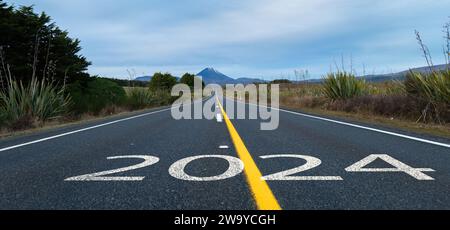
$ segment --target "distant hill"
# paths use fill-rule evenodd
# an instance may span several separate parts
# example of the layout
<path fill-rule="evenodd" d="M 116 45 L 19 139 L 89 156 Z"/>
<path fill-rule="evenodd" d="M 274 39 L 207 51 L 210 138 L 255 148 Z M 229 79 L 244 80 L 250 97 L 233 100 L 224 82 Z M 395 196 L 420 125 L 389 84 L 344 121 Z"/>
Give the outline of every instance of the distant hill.
<path fill-rule="evenodd" d="M 377 75 L 370 75 L 362 76 L 363 79 L 364 77 L 367 81 L 372 82 L 380 82 L 394 80 L 404 80 L 406 76 L 410 71 L 424 73 L 429 73 L 433 70 L 434 71 L 442 71 L 447 69 L 450 68 L 450 65 L 442 64 L 444 65 L 436 65 L 431 68 L 427 66 L 428 67 L 420 67 L 411 69 L 396 73 Z"/>
<path fill-rule="evenodd" d="M 415 72 L 426 73 L 430 73 L 432 68 L 433 71 L 441 71 L 445 70 L 450 67 L 450 65 L 442 64 L 444 65 L 437 65 L 433 66 L 430 70 L 430 67 L 420 67 L 411 69 L 396 73 L 384 74 L 378 74 L 361 76 L 358 78 L 364 78 L 366 81 L 371 82 L 380 82 L 391 81 L 396 80 L 401 81 L 405 80 L 406 75 L 411 71 Z M 315 83 L 319 83 L 323 82 L 323 79 L 309 79 L 311 80 L 301 81 L 302 82 Z"/>
<path fill-rule="evenodd" d="M 253 78 L 240 78 L 236 79 L 237 82 L 241 84 L 245 84 L 260 83 L 265 83 L 266 81 L 261 79 Z"/>
<path fill-rule="evenodd" d="M 140 76 L 142 77 L 138 77 L 134 80 L 138 81 L 147 82 L 151 80 L 152 76 Z"/>

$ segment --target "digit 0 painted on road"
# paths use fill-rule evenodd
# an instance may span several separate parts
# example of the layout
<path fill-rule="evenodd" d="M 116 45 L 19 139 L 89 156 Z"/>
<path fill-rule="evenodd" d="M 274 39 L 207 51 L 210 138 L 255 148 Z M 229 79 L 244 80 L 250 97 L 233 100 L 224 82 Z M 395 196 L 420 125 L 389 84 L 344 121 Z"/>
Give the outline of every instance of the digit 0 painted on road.
<path fill-rule="evenodd" d="M 244 166 L 243 162 L 239 159 L 231 156 L 215 155 L 206 155 L 200 156 L 189 157 L 178 161 L 173 164 L 169 169 L 169 174 L 173 177 L 181 180 L 192 181 L 213 181 L 222 180 L 234 177 L 240 174 L 244 170 Z M 225 173 L 217 176 L 205 177 L 197 177 L 189 175 L 185 172 L 185 167 L 191 162 L 197 160 L 204 159 L 207 158 L 217 158 L 226 160 L 229 164 L 229 166 Z"/>

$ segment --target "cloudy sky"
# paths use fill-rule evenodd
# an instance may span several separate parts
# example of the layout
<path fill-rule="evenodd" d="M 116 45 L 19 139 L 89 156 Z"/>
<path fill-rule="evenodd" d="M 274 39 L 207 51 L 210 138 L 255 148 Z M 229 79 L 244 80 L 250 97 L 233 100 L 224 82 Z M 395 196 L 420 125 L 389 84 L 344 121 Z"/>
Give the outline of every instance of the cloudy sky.
<path fill-rule="evenodd" d="M 90 73 L 109 77 L 128 78 L 127 70 L 135 71 L 137 75 L 150 75 L 157 71 L 170 72 L 177 75 L 187 72 L 196 73 L 206 67 L 213 67 L 232 77 L 258 77 L 268 79 L 283 77 L 293 77 L 294 70 L 308 69 L 313 77 L 319 77 L 326 73 L 344 58 L 346 69 L 350 70 L 350 62 L 357 73 L 383 73 L 399 71 L 426 64 L 415 39 L 414 30 L 419 30 L 432 53 L 435 63 L 444 63 L 442 26 L 450 20 L 450 0 L 169 0 L 62 0 L 6 0 L 15 5 L 35 5 L 35 10 L 47 12 L 61 28 L 68 30 L 71 36 L 82 40 L 83 53 L 93 64 L 89 69 Z"/>

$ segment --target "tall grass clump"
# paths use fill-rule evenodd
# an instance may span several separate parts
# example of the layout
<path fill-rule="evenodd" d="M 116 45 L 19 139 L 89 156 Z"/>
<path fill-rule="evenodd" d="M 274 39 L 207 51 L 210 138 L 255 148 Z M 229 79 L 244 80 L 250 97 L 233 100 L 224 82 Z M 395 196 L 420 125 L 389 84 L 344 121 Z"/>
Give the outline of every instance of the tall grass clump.
<path fill-rule="evenodd" d="M 0 92 L 0 116 L 3 122 L 9 129 L 15 130 L 27 128 L 32 126 L 37 122 L 43 123 L 49 120 L 65 113 L 67 108 L 70 103 L 70 97 L 65 94 L 64 87 L 60 88 L 53 84 L 45 82 L 45 80 L 40 81 L 34 78 L 26 87 L 22 82 L 17 82 L 10 79 L 7 87 L 4 91 Z"/>
<path fill-rule="evenodd" d="M 359 79 L 353 74 L 346 72 L 339 72 L 337 73 L 332 73 L 328 74 L 322 85 L 322 89 L 325 96 L 334 101 L 337 100 L 344 100 L 363 95 L 365 93 L 366 85 L 365 80 Z"/>
<path fill-rule="evenodd" d="M 128 101 L 128 105 L 129 105 L 131 109 L 142 109 L 153 105 L 156 103 L 156 99 L 154 94 L 148 89 L 146 88 L 136 87 L 132 87 L 127 90 Z"/>
<path fill-rule="evenodd" d="M 450 121 L 450 70 L 445 71 L 434 71 L 428 74 L 425 74 L 417 72 L 411 72 L 407 75 L 405 83 L 404 83 L 407 94 L 422 105 L 422 111 L 421 116 L 418 121 L 436 121 L 440 123 L 445 123 Z"/>
<path fill-rule="evenodd" d="M 416 39 L 418 42 L 429 67 L 429 71 L 424 73 L 411 71 L 407 75 L 404 83 L 404 87 L 407 94 L 421 105 L 421 115 L 417 121 L 445 123 L 450 122 L 450 23 L 444 24 L 444 31 L 446 44 L 444 46 L 444 54 L 447 68 L 444 70 L 435 70 L 431 54 L 427 46 L 425 45 L 419 32 L 415 31 L 416 35 Z"/>

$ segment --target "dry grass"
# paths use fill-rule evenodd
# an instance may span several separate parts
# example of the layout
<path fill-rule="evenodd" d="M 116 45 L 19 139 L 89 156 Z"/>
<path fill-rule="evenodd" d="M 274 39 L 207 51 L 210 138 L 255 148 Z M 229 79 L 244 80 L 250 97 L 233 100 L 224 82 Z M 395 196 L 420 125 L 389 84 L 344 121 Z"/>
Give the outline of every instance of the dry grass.
<path fill-rule="evenodd" d="M 51 120 L 45 123 L 26 130 L 15 131 L 11 131 L 5 128 L 0 129 L 0 139 L 11 137 L 19 136 L 37 132 L 55 129 L 74 125 L 85 124 L 102 121 L 110 119 L 119 118 L 136 115 L 150 109 L 148 108 L 140 110 L 130 111 L 126 108 L 122 107 L 112 107 L 102 110 L 100 114 L 96 115 L 86 113 L 80 116 L 76 117 L 65 117 Z M 155 107 L 151 109 L 156 109 L 160 107 Z"/>
<path fill-rule="evenodd" d="M 322 84 L 297 84 L 283 85 L 280 89 L 280 105 L 287 108 L 305 111 L 321 115 L 329 115 L 373 123 L 385 125 L 408 130 L 420 133 L 426 133 L 446 137 L 450 137 L 450 122 L 433 123 L 435 122 L 422 123 L 416 122 L 421 115 L 423 104 L 419 101 L 411 97 L 404 89 L 402 83 L 398 82 L 385 82 L 383 83 L 367 83 L 367 87 L 368 92 L 365 95 L 353 97 L 345 100 L 332 100 L 326 97 L 321 91 Z"/>
<path fill-rule="evenodd" d="M 341 111 L 333 111 L 315 108 L 316 109 L 308 108 L 301 108 L 282 105 L 283 108 L 294 110 L 299 110 L 310 114 L 314 114 L 322 116 L 329 116 L 346 119 L 347 120 L 356 122 L 360 122 L 388 127 L 396 128 L 401 130 L 408 131 L 421 134 L 427 134 L 446 138 L 450 138 L 450 125 L 442 125 L 431 123 L 426 124 L 424 123 L 418 123 L 413 121 L 401 119 L 391 118 L 387 117 L 364 113 L 349 113 Z"/>

